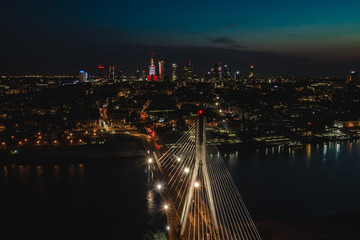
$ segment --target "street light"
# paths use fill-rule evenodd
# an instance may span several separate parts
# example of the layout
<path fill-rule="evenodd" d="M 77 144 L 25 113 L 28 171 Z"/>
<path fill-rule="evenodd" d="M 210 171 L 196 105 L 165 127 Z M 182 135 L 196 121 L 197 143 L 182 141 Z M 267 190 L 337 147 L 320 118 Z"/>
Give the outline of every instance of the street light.
<path fill-rule="evenodd" d="M 153 161 L 152 157 L 151 159 L 150 157 L 148 160 L 148 163 L 152 163 Z"/>
<path fill-rule="evenodd" d="M 190 169 L 189 171 L 189 168 L 185 168 L 184 171 L 185 173 L 189 173 Z"/>

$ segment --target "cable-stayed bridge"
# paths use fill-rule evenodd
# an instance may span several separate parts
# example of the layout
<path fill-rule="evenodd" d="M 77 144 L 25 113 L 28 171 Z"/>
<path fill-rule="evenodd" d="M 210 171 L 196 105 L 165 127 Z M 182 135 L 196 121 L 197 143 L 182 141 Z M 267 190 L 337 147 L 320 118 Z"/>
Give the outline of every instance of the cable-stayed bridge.
<path fill-rule="evenodd" d="M 169 240 L 205 240 L 209 239 L 218 240 L 259 240 L 261 238 L 236 186 L 223 160 L 219 154 L 212 155 L 208 154 L 206 143 L 206 118 L 200 110 L 196 124 L 191 127 L 169 150 L 160 156 L 154 151 L 154 159 L 148 159 L 154 170 L 158 182 L 157 187 L 160 192 L 163 205 L 163 210 L 166 211 L 168 226 Z"/>

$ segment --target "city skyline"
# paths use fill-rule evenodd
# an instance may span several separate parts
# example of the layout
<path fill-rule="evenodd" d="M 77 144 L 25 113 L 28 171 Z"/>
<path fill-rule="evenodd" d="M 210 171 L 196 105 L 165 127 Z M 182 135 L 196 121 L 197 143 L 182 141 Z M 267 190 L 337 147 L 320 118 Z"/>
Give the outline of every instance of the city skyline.
<path fill-rule="evenodd" d="M 6 24 L 4 28 L 5 37 L 1 39 L 2 46 L 6 46 L 0 59 L 0 74 L 72 74 L 82 67 L 94 72 L 98 64 L 112 64 L 120 67 L 126 75 L 145 69 L 148 64 L 149 53 L 154 52 L 158 59 L 183 66 L 190 59 L 194 62 L 196 71 L 201 74 L 216 62 L 223 62 L 245 72 L 249 63 L 254 63 L 259 73 L 278 75 L 330 75 L 345 76 L 352 70 L 359 70 L 360 52 L 357 43 L 359 39 L 359 23 L 357 10 L 360 3 L 353 1 L 338 2 L 329 0 L 325 3 L 304 1 L 298 3 L 281 1 L 268 2 L 263 0 L 248 2 L 227 1 L 220 4 L 215 2 L 197 3 L 184 2 L 179 3 L 159 2 L 155 4 L 144 1 L 134 3 L 109 1 L 106 5 L 93 2 L 76 1 L 70 5 L 65 2 L 56 4 L 40 0 L 34 3 L 21 2 L 16 4 L 12 3 L 7 4 L 1 17 Z"/>

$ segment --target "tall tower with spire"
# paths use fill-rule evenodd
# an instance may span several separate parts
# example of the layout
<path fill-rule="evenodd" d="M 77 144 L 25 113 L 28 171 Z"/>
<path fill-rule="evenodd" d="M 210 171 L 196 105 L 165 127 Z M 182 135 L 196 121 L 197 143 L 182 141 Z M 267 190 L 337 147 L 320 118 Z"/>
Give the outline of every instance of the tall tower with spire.
<path fill-rule="evenodd" d="M 151 61 L 151 65 L 149 67 L 149 76 L 151 77 L 156 75 L 156 66 L 154 64 L 153 54 L 152 52 Z"/>

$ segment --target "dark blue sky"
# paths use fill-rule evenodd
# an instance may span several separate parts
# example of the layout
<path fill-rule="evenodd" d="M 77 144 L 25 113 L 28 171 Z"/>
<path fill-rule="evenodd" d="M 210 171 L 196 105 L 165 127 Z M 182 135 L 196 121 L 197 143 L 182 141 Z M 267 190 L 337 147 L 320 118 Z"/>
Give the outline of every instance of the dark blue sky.
<path fill-rule="evenodd" d="M 352 69 L 360 69 L 360 1 L 343 0 L 339 1 L 330 0 L 326 1 L 306 0 L 298 1 L 268 0 L 236 1 L 134 1 L 48 1 L 6 1 L 2 5 L 0 18 L 2 27 L 1 46 L 4 48 L 0 56 L 0 74 L 15 74 L 32 73 L 47 74 L 74 73 L 81 67 L 93 72 L 98 64 L 109 65 L 110 61 L 125 73 L 131 74 L 137 69 L 147 69 L 150 55 L 153 51 L 156 58 L 163 60 L 168 64 L 175 61 L 181 68 L 190 58 L 193 62 L 196 71 L 202 73 L 208 70 L 215 61 L 232 65 L 234 70 L 238 69 L 245 73 L 249 62 L 254 62 L 257 72 L 266 74 L 333 75 L 344 75 Z"/>

